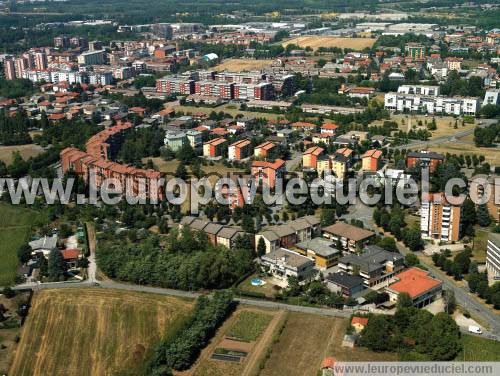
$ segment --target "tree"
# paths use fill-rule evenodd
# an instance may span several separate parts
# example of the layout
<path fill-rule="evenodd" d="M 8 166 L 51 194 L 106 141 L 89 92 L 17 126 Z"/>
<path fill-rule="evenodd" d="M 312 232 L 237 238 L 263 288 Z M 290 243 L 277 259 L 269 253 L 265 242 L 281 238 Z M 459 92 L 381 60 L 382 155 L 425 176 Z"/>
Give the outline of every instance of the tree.
<path fill-rule="evenodd" d="M 403 234 L 403 241 L 408 248 L 413 251 L 416 251 L 420 250 L 423 246 L 420 229 L 416 227 L 413 227 L 408 229 L 406 228 L 404 229 Z"/>
<path fill-rule="evenodd" d="M 320 217 L 321 222 L 321 226 L 324 227 L 334 224 L 336 215 L 335 209 L 327 208 L 322 208 L 321 213 L 321 219 Z"/>
<path fill-rule="evenodd" d="M 243 230 L 244 231 L 248 233 L 255 233 L 255 225 L 253 217 L 247 214 L 243 215 L 241 226 Z"/>
<path fill-rule="evenodd" d="M 486 204 L 482 204 L 478 206 L 476 214 L 477 222 L 481 227 L 488 227 L 491 223 L 491 218 L 487 207 Z"/>
<path fill-rule="evenodd" d="M 188 175 L 187 169 L 183 163 L 180 163 L 177 168 L 175 174 L 176 178 L 183 179 L 181 180 L 186 180 Z"/>
<path fill-rule="evenodd" d="M 184 164 L 188 165 L 192 163 L 196 158 L 196 153 L 192 147 L 190 143 L 186 142 L 177 152 L 176 154 L 176 158 Z"/>
<path fill-rule="evenodd" d="M 433 317 L 427 329 L 424 344 L 425 352 L 430 355 L 431 359 L 437 361 L 453 360 L 461 349 L 460 338 L 460 331 L 458 326 L 450 315 L 441 311 Z"/>
<path fill-rule="evenodd" d="M 407 293 L 400 293 L 398 296 L 397 304 L 397 308 L 399 309 L 404 308 L 413 307 L 413 301 L 409 294 Z"/>
<path fill-rule="evenodd" d="M 367 326 L 362 330 L 360 339 L 359 340 L 360 345 L 366 347 L 371 350 L 376 352 L 380 352 L 392 350 L 391 345 L 390 336 L 391 328 L 390 324 L 388 320 L 385 316 L 379 315 L 372 315 L 369 319 Z"/>
<path fill-rule="evenodd" d="M 27 244 L 23 244 L 18 250 L 18 258 L 21 263 L 24 264 L 30 260 L 31 256 L 31 247 Z"/>
<path fill-rule="evenodd" d="M 396 252 L 397 250 L 396 242 L 394 238 L 389 236 L 386 236 L 378 239 L 377 243 L 380 247 L 384 249 L 392 252 Z"/>
<path fill-rule="evenodd" d="M 462 225 L 464 229 L 464 234 L 471 236 L 474 234 L 474 229 L 473 227 L 476 221 L 476 211 L 474 202 L 468 196 L 464 201 L 462 208 Z"/>
<path fill-rule="evenodd" d="M 51 281 L 60 281 L 64 279 L 64 274 L 66 269 L 66 265 L 62 254 L 60 250 L 56 249 L 51 251 L 49 255 L 48 264 L 48 276 Z"/>
<path fill-rule="evenodd" d="M 449 314 L 451 314 L 455 311 L 456 307 L 456 299 L 453 290 L 444 290 L 443 299 L 444 297 L 445 312 Z"/>
<path fill-rule="evenodd" d="M 257 252 L 258 256 L 261 256 L 265 254 L 266 252 L 266 245 L 264 239 L 261 237 L 258 242 L 257 248 Z"/>
<path fill-rule="evenodd" d="M 16 293 L 12 288 L 7 286 L 2 290 L 2 294 L 7 298 L 9 299 L 14 297 L 16 294 Z"/>
<path fill-rule="evenodd" d="M 414 254 L 410 253 L 405 256 L 405 264 L 409 267 L 416 266 L 420 264 L 418 257 Z"/>

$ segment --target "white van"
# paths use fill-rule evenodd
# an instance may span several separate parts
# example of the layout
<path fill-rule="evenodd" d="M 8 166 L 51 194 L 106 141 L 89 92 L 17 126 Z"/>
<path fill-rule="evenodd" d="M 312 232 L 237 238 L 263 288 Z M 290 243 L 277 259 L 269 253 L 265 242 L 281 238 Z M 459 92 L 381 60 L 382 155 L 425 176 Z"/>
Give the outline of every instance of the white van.
<path fill-rule="evenodd" d="M 468 330 L 470 333 L 478 334 L 482 334 L 482 330 L 478 327 L 476 326 L 470 326 L 469 325 Z"/>

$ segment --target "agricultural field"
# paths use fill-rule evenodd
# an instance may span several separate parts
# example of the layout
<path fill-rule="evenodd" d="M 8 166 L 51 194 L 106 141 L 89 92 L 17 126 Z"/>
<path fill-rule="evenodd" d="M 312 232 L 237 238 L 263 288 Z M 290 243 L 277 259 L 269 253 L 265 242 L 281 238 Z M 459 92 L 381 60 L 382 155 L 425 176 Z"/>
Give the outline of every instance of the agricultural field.
<path fill-rule="evenodd" d="M 349 323 L 348 319 L 320 316 L 293 312 L 288 314 L 288 319 L 279 339 L 271 349 L 271 354 L 260 375 L 265 376 L 284 375 L 293 376 L 298 375 L 315 375 L 320 368 L 321 362 L 325 357 L 331 356 L 338 360 L 363 361 L 390 361 L 397 360 L 397 355 L 390 353 L 376 353 L 360 348 L 346 348 L 341 346 L 342 340 Z"/>
<path fill-rule="evenodd" d="M 493 166 L 500 166 L 500 148 L 494 148 L 476 147 L 473 142 L 468 142 L 460 140 L 450 142 L 444 142 L 440 144 L 436 145 L 429 145 L 426 149 L 437 152 L 443 154 L 449 153 L 452 154 L 465 154 L 481 156 L 481 155 L 485 157 L 485 161 L 489 163 Z"/>
<path fill-rule="evenodd" d="M 104 289 L 63 289 L 59 290 L 43 290 L 34 295 L 29 315 L 21 333 L 21 338 L 10 371 L 9 375 L 116 375 L 135 375 L 153 346 L 164 336 L 170 325 L 187 314 L 193 306 L 193 301 L 160 295 Z"/>
<path fill-rule="evenodd" d="M 209 345 L 205 348 L 197 361 L 190 370 L 181 373 L 182 375 L 205 376 L 242 376 L 257 375 L 260 365 L 264 362 L 265 356 L 278 329 L 285 319 L 286 315 L 284 311 L 273 311 L 240 306 L 225 322 Z"/>
<path fill-rule="evenodd" d="M 17 250 L 23 243 L 27 241 L 32 225 L 42 218 L 43 215 L 30 209 L 18 205 L 16 206 L 4 203 L 0 203 L 0 242 L 1 246 L 0 253 L 0 286 L 7 286 L 13 284 L 14 282 L 18 265 Z"/>
<path fill-rule="evenodd" d="M 18 151 L 23 159 L 26 160 L 30 158 L 38 155 L 42 153 L 44 149 L 40 146 L 35 144 L 29 144 L 27 145 L 20 145 L 4 146 L 0 146 L 0 161 L 5 162 L 8 166 L 12 161 L 12 153 Z"/>
<path fill-rule="evenodd" d="M 462 341 L 463 350 L 459 354 L 455 360 L 456 361 L 500 361 L 500 342 L 476 336 L 464 334 L 462 336 Z"/>
<path fill-rule="evenodd" d="M 244 59 L 226 59 L 221 63 L 213 68 L 214 70 L 219 71 L 227 70 L 228 71 L 237 72 L 257 70 L 260 70 L 269 66 L 273 63 L 273 60 Z"/>
<path fill-rule="evenodd" d="M 331 47 L 348 48 L 356 50 L 362 50 L 367 47 L 369 48 L 373 46 L 376 40 L 375 38 L 351 38 L 345 37 L 323 36 L 303 36 L 290 39 L 281 44 L 285 47 L 289 44 L 294 44 L 300 47 L 304 48 L 310 46 L 314 51 L 320 47 L 325 47 L 329 48 Z"/>

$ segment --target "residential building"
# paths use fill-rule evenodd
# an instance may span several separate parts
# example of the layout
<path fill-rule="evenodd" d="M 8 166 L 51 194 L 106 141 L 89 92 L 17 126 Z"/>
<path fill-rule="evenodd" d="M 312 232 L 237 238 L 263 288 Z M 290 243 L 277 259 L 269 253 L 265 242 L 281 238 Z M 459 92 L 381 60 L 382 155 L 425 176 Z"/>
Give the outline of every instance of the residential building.
<path fill-rule="evenodd" d="M 488 239 L 486 255 L 486 268 L 488 275 L 489 281 L 496 281 L 500 279 L 500 234 L 494 233 L 490 233 Z"/>
<path fill-rule="evenodd" d="M 234 83 L 223 82 L 210 80 L 206 80 L 204 81 L 195 81 L 195 93 L 198 95 L 204 96 L 219 97 L 223 99 L 234 99 Z"/>
<path fill-rule="evenodd" d="M 459 71 L 461 70 L 461 65 L 463 61 L 463 58 L 457 57 L 448 57 L 444 59 L 445 64 L 446 63 L 448 70 L 452 70 Z"/>
<path fill-rule="evenodd" d="M 413 59 L 414 60 L 423 60 L 425 57 L 425 46 L 421 45 L 422 44 L 414 43 L 410 42 L 405 45 L 405 51 L 407 52 L 407 56 Z"/>
<path fill-rule="evenodd" d="M 439 164 L 443 163 L 444 159 L 443 155 L 430 151 L 408 151 L 406 158 L 406 168 L 429 168 L 429 173 L 434 173 L 436 169 Z"/>
<path fill-rule="evenodd" d="M 389 296 L 391 301 L 397 301 L 400 294 L 405 293 L 411 297 L 414 306 L 420 308 L 432 302 L 442 294 L 442 288 L 443 282 L 430 276 L 428 272 L 416 267 L 412 267 L 396 275 L 395 278 L 397 281 L 391 284 L 385 289 Z"/>
<path fill-rule="evenodd" d="M 302 279 L 310 275 L 314 272 L 314 260 L 284 248 L 279 248 L 262 256 L 260 260 L 261 265 L 269 268 L 269 272 L 275 277 L 284 281 L 287 281 L 288 277 L 294 277 Z"/>
<path fill-rule="evenodd" d="M 491 104 L 492 105 L 499 105 L 500 103 L 500 89 L 492 89 L 486 91 L 484 99 L 482 104 L 483 106 Z"/>
<path fill-rule="evenodd" d="M 35 240 L 29 242 L 28 245 L 30 246 L 32 255 L 36 255 L 37 253 L 41 253 L 47 259 L 52 251 L 57 249 L 57 245 L 58 239 L 57 235 L 53 235 L 51 236 L 45 236 Z"/>
<path fill-rule="evenodd" d="M 326 123 L 320 126 L 320 133 L 325 134 L 327 134 L 333 136 L 335 135 L 338 128 L 338 127 L 336 124 L 332 123 Z"/>
<path fill-rule="evenodd" d="M 386 109 L 401 111 L 418 112 L 433 114 L 446 114 L 459 116 L 462 115 L 468 115 L 475 116 L 479 110 L 480 106 L 479 99 L 474 97 L 455 97 L 433 96 L 428 96 L 415 94 L 393 93 L 386 93 L 384 99 L 384 104 Z"/>
<path fill-rule="evenodd" d="M 332 168 L 332 162 L 329 156 L 325 155 L 323 155 L 318 158 L 317 159 L 316 166 L 316 170 L 318 174 L 319 177 L 322 177 L 329 173 L 331 174 Z"/>
<path fill-rule="evenodd" d="M 339 271 L 343 271 L 347 273 L 360 276 L 364 281 L 365 286 L 371 287 L 386 281 L 390 280 L 393 276 L 404 268 L 404 256 L 399 253 L 387 251 L 377 246 L 372 245 L 366 247 L 360 254 L 349 254 L 341 258 L 338 263 Z"/>
<path fill-rule="evenodd" d="M 201 148 L 203 143 L 203 133 L 197 130 L 191 129 L 186 131 L 186 136 L 192 148 L 195 149 Z"/>
<path fill-rule="evenodd" d="M 332 157 L 331 158 L 331 168 L 333 173 L 336 177 L 340 179 L 344 179 L 346 176 L 348 168 L 349 158 L 342 154 L 337 154 Z"/>
<path fill-rule="evenodd" d="M 259 82 L 261 83 L 253 84 L 239 83 L 234 85 L 234 99 L 241 100 L 269 100 L 273 99 L 274 95 L 274 89 L 272 84 L 267 82 Z"/>
<path fill-rule="evenodd" d="M 16 79 L 16 72 L 15 63 L 13 59 L 11 58 L 9 58 L 4 60 L 4 68 L 5 78 L 8 80 L 12 80 Z"/>
<path fill-rule="evenodd" d="M 375 172 L 379 170 L 382 166 L 382 151 L 374 149 L 365 152 L 362 157 L 362 170 L 366 172 Z"/>
<path fill-rule="evenodd" d="M 178 93 L 178 94 L 187 95 L 194 94 L 195 90 L 195 81 L 191 79 L 186 78 L 182 78 L 168 77 L 168 76 L 163 78 L 156 81 L 156 88 L 157 92 L 169 94 L 173 94 Z"/>
<path fill-rule="evenodd" d="M 318 159 L 322 153 L 323 153 L 324 149 L 318 146 L 314 146 L 309 148 L 302 154 L 302 160 L 303 168 L 309 168 L 316 169 Z"/>
<path fill-rule="evenodd" d="M 444 193 L 430 193 L 422 198 L 420 211 L 421 225 L 420 224 L 422 237 L 428 239 L 434 239 L 440 241 L 457 241 L 460 239 L 462 230 L 461 217 L 462 206 L 448 202 Z"/>
<path fill-rule="evenodd" d="M 251 167 L 251 174 L 257 181 L 267 185 L 271 188 L 274 188 L 276 183 L 277 179 L 281 179 L 284 175 L 286 171 L 285 161 L 277 158 L 274 162 L 262 161 L 253 161 Z"/>
<path fill-rule="evenodd" d="M 357 275 L 353 275 L 343 271 L 339 272 L 327 274 L 326 280 L 327 286 L 331 291 L 336 292 L 345 297 L 349 297 L 362 291 L 366 288 L 363 278 Z"/>
<path fill-rule="evenodd" d="M 106 51 L 104 50 L 96 50 L 94 51 L 88 51 L 81 54 L 77 57 L 78 64 L 83 65 L 100 65 L 105 63 L 106 59 Z"/>
<path fill-rule="evenodd" d="M 228 159 L 231 160 L 241 160 L 246 158 L 250 156 L 251 148 L 251 141 L 249 140 L 239 140 L 230 145 L 229 144 L 228 153 Z"/>
<path fill-rule="evenodd" d="M 440 92 L 440 87 L 438 86 L 422 85 L 400 85 L 398 88 L 397 92 L 403 94 L 412 94 L 430 96 L 439 96 Z"/>
<path fill-rule="evenodd" d="M 188 140 L 185 132 L 181 131 L 166 131 L 165 136 L 164 143 L 167 148 L 174 152 L 178 151 L 181 148 L 188 143 Z"/>
<path fill-rule="evenodd" d="M 375 237 L 375 233 L 371 231 L 364 229 L 340 221 L 323 229 L 323 236 L 336 242 L 340 242 L 340 246 L 345 250 L 349 252 L 356 252 L 365 246 L 371 238 Z"/>
<path fill-rule="evenodd" d="M 203 156 L 213 158 L 222 156 L 225 150 L 226 145 L 227 141 L 223 138 L 216 138 L 211 140 L 204 143 L 203 146 Z"/>
<path fill-rule="evenodd" d="M 266 158 L 270 156 L 270 153 L 276 146 L 273 142 L 267 141 L 259 145 L 254 148 L 254 156 L 260 158 Z"/>
<path fill-rule="evenodd" d="M 306 240 L 305 240 L 296 244 L 295 246 L 298 252 L 302 254 L 315 260 L 315 264 L 318 269 L 326 269 L 337 264 L 338 260 L 341 255 L 341 250 L 337 249 L 335 243 L 331 241 L 321 237 L 318 237 Z"/>
<path fill-rule="evenodd" d="M 266 252 L 268 253 L 280 247 L 291 248 L 298 243 L 310 240 L 319 235 L 321 231 L 320 220 L 314 216 L 305 216 L 281 225 L 269 226 L 257 234 L 255 238 L 255 245 L 257 251 L 258 244 L 261 238 L 262 238 L 266 246 Z"/>
<path fill-rule="evenodd" d="M 354 316 L 351 320 L 351 325 L 357 333 L 359 333 L 367 326 L 369 321 L 368 317 L 364 317 Z"/>

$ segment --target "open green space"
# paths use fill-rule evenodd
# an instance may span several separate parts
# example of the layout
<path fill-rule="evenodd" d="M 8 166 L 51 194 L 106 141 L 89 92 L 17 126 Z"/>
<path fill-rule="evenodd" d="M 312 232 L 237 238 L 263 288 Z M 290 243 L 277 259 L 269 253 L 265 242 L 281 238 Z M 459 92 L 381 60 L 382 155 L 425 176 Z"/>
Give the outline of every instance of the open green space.
<path fill-rule="evenodd" d="M 263 331 L 268 325 L 272 318 L 272 315 L 266 314 L 261 312 L 247 311 L 242 311 L 239 315 L 236 321 L 227 333 L 227 336 L 236 339 L 247 342 L 255 341 Z"/>

